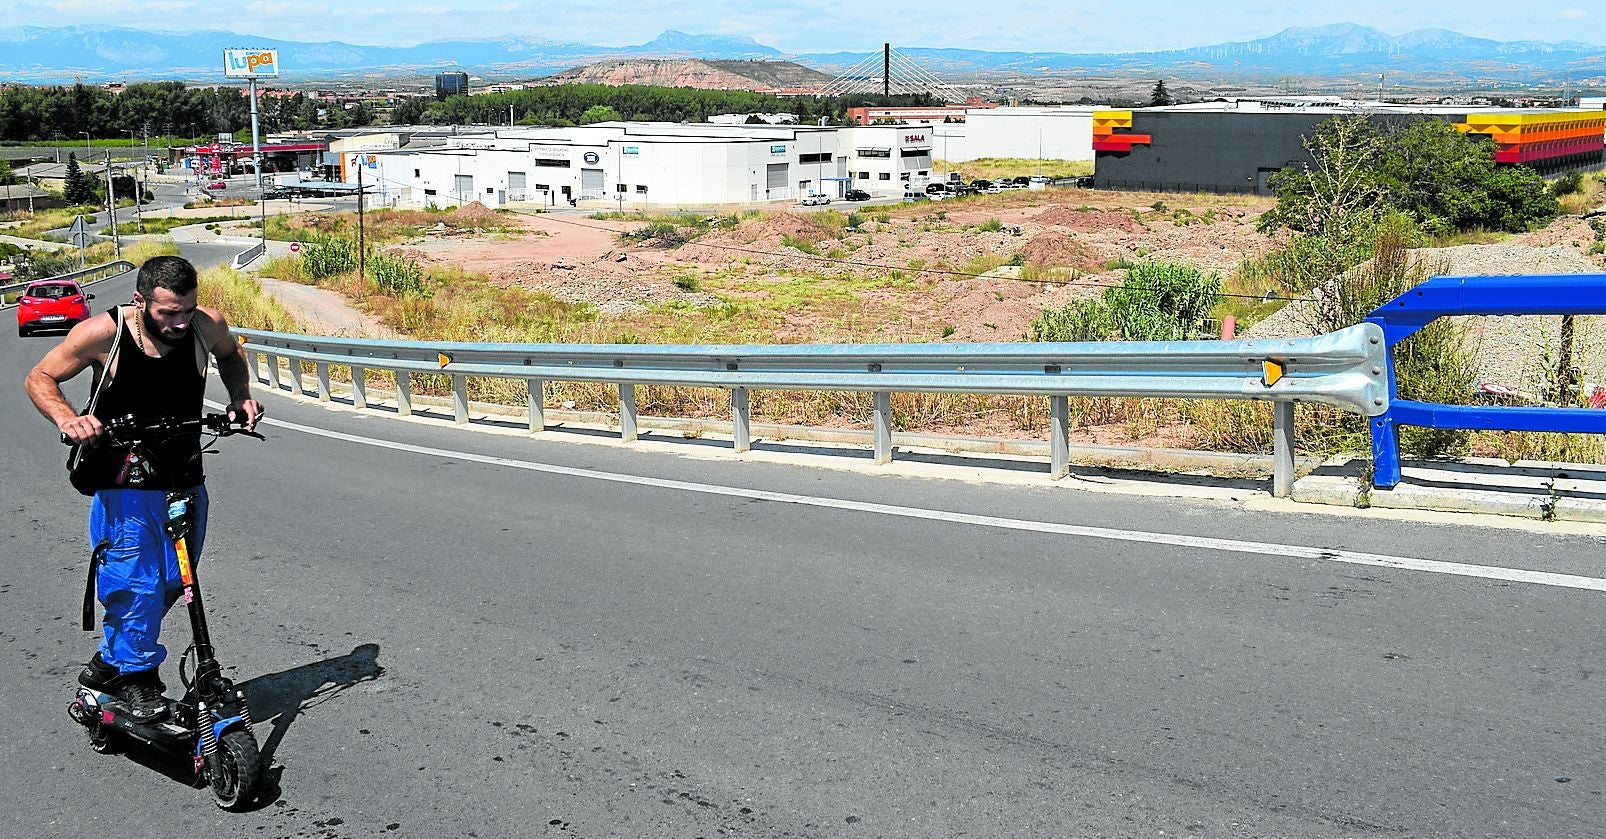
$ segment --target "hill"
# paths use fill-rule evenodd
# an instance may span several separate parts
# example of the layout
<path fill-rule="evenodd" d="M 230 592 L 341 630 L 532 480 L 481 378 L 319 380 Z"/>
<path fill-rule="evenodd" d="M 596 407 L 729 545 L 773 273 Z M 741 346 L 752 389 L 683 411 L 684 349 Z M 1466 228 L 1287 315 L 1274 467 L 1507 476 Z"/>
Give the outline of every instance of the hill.
<path fill-rule="evenodd" d="M 792 62 L 780 61 L 623 59 L 595 63 L 558 73 L 543 80 L 555 84 L 586 83 L 612 85 L 645 85 L 707 89 L 762 90 L 778 88 L 821 87 L 830 82 L 833 77 Z"/>

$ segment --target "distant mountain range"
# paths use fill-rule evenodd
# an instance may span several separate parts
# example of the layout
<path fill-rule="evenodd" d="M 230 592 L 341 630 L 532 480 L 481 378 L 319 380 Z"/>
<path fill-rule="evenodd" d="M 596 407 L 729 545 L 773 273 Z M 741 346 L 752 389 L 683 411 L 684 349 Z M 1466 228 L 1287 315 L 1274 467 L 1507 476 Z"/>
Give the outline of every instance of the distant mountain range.
<path fill-rule="evenodd" d="M 530 79 L 593 62 L 636 58 L 787 59 L 830 73 L 852 66 L 873 53 L 853 52 L 789 55 L 745 37 L 666 32 L 644 44 L 616 47 L 525 39 L 432 42 L 410 47 L 361 46 L 340 42 L 304 43 L 215 31 L 176 33 L 98 26 L 0 29 L 0 80 L 34 84 L 168 79 L 222 81 L 221 50 L 240 47 L 278 48 L 286 81 L 399 77 L 459 69 L 488 80 Z M 1388 74 L 1391 82 L 1450 86 L 1571 82 L 1574 87 L 1606 87 L 1606 47 L 1576 42 L 1497 41 L 1470 37 L 1442 29 L 1421 30 L 1393 36 L 1369 27 L 1346 23 L 1313 28 L 1293 27 L 1267 38 L 1160 52 L 1089 54 L 1042 52 L 1001 52 L 897 46 L 900 53 L 941 75 L 970 76 L 992 72 L 1035 74 L 1159 74 L 1170 78 L 1343 77 Z"/>

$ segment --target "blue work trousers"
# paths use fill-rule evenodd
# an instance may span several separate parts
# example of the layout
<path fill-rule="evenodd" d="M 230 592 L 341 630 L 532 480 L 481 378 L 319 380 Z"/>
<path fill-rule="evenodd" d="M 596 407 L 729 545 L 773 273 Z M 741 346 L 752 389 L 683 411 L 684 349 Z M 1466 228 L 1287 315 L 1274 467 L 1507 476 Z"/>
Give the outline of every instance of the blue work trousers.
<path fill-rule="evenodd" d="M 154 669 L 165 660 L 166 650 L 159 641 L 162 620 L 169 607 L 181 596 L 183 586 L 175 548 L 162 529 L 167 517 L 166 493 L 161 490 L 133 489 L 97 490 L 92 503 L 89 528 L 92 546 L 107 542 L 109 547 L 97 571 L 97 595 L 104 608 L 101 659 L 126 674 Z M 204 540 L 208 505 L 205 487 L 196 487 L 195 527 L 188 540 L 191 565 L 198 564 Z"/>

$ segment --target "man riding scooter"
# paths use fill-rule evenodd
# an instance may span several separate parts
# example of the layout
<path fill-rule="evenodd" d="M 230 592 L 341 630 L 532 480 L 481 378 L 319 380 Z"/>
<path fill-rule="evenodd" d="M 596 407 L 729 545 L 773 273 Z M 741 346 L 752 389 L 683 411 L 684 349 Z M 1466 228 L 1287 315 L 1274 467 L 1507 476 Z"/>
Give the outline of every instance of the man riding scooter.
<path fill-rule="evenodd" d="M 28 373 L 25 388 L 36 407 L 72 443 L 90 447 L 102 434 L 109 418 L 130 416 L 143 420 L 200 416 L 209 357 L 214 359 L 231 401 L 226 412 L 252 430 L 264 409 L 250 394 L 248 368 L 221 313 L 197 306 L 198 276 L 192 264 L 179 257 L 151 258 L 139 271 L 133 303 L 80 323 Z M 167 491 L 195 489 L 199 504 L 190 558 L 197 561 L 204 536 L 206 500 L 198 434 L 185 434 L 150 449 L 151 464 L 132 462 L 126 457 L 98 457 L 89 449 L 73 483 L 91 495 L 90 533 L 97 565 L 92 571 L 98 598 L 105 608 L 101 646 L 78 677 L 81 685 L 121 697 L 135 722 L 152 723 L 167 717 L 168 705 L 158 670 L 167 654 L 159 639 L 162 620 L 183 587 L 173 544 L 164 537 Z M 88 367 L 97 373 L 91 412 L 76 414 L 60 387 Z"/>

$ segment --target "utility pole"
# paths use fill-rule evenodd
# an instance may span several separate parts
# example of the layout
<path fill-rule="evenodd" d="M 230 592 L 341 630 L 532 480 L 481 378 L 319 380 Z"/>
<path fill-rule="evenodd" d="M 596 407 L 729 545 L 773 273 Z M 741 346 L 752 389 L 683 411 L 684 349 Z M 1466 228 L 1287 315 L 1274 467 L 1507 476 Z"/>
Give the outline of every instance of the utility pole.
<path fill-rule="evenodd" d="M 359 224 L 359 249 L 358 258 L 360 278 L 366 278 L 365 263 L 365 196 L 363 163 L 359 157 L 357 168 L 358 180 L 358 194 L 357 201 Z"/>
<path fill-rule="evenodd" d="M 145 160 L 142 156 L 138 166 L 134 170 L 134 206 L 138 233 L 144 233 L 142 213 L 142 188 L 140 182 L 140 175 L 143 169 Z M 131 142 L 132 146 L 134 132 L 130 128 Z"/>
<path fill-rule="evenodd" d="M 107 192 L 107 208 L 113 237 L 115 255 L 121 259 L 121 246 L 119 237 L 115 212 L 115 203 L 111 171 L 112 167 L 111 154 L 108 149 L 105 160 L 106 164 L 105 176 Z"/>

